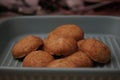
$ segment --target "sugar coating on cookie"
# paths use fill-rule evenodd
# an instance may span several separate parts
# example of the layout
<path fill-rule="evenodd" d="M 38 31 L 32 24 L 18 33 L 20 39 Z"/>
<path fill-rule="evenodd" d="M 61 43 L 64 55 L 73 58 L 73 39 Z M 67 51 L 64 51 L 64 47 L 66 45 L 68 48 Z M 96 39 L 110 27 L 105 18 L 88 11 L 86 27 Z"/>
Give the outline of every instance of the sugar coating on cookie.
<path fill-rule="evenodd" d="M 52 37 L 46 40 L 44 44 L 44 50 L 51 54 L 51 55 L 62 56 L 67 56 L 73 53 L 78 50 L 77 43 L 77 41 L 73 40 L 75 39 L 61 37 L 57 36 L 53 36 L 55 37 Z"/>
<path fill-rule="evenodd" d="M 38 50 L 40 51 L 34 51 L 27 55 L 23 61 L 23 67 L 44 67 L 49 63 L 54 60 L 53 56 L 52 56 L 46 52 L 44 51 Z"/>
<path fill-rule="evenodd" d="M 111 52 L 108 46 L 102 42 L 96 39 L 95 39 L 89 38 L 91 39 L 85 39 L 81 44 L 80 42 L 79 49 L 81 50 L 87 54 L 92 60 L 100 63 L 106 63 L 110 60 Z"/>
<path fill-rule="evenodd" d="M 66 58 L 66 59 L 72 62 L 78 67 L 92 67 L 93 66 L 93 62 L 92 61 L 84 52 L 80 51 L 76 52 L 71 55 L 67 57 Z"/>
<path fill-rule="evenodd" d="M 53 61 L 46 66 L 49 68 L 75 68 L 76 66 L 76 64 L 75 66 L 73 62 L 72 64 L 72 62 L 65 59 L 58 59 Z"/>
<path fill-rule="evenodd" d="M 38 50 L 36 49 L 44 44 L 43 43 L 42 39 L 36 36 L 30 35 L 28 36 L 27 36 L 23 38 L 14 44 L 13 48 L 12 49 L 12 54 L 14 58 L 21 58 L 27 55 L 32 51 Z"/>
<path fill-rule="evenodd" d="M 84 38 L 84 33 L 82 29 L 81 30 L 80 26 L 72 24 L 65 24 L 63 25 L 62 25 L 58 27 L 52 31 L 48 34 L 48 38 L 54 36 L 55 35 L 63 37 L 67 37 L 75 39 L 76 41 L 80 40 Z"/>

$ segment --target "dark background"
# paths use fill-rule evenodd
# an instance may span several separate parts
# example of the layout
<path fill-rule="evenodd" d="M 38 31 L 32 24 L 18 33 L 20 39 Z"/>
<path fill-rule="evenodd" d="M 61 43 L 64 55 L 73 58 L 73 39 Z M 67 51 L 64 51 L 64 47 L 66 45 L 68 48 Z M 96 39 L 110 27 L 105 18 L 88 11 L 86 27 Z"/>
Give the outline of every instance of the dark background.
<path fill-rule="evenodd" d="M 120 0 L 0 0 L 0 19 L 2 19 L 15 16 L 32 15 L 99 15 L 120 16 Z"/>

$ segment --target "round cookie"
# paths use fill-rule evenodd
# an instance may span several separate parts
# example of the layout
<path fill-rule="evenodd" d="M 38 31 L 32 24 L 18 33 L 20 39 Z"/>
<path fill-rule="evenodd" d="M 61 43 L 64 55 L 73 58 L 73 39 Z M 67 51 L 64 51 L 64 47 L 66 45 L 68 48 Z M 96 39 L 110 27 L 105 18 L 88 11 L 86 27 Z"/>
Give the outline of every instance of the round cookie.
<path fill-rule="evenodd" d="M 87 54 L 93 61 L 101 63 L 106 63 L 110 60 L 111 52 L 108 46 L 106 45 L 102 42 L 98 40 L 90 38 L 91 39 L 84 39 L 86 40 L 82 41 L 82 44 L 81 42 L 79 46 L 80 50 L 81 50 Z"/>
<path fill-rule="evenodd" d="M 55 59 L 51 56 L 51 55 L 44 51 L 38 50 L 40 51 L 34 51 L 27 55 L 23 61 L 23 67 L 44 67 L 49 63 Z"/>
<path fill-rule="evenodd" d="M 71 55 L 65 58 L 68 60 L 72 62 L 78 67 L 89 67 L 93 66 L 93 62 L 92 61 L 84 52 L 83 52 L 80 51 L 76 52 Z"/>
<path fill-rule="evenodd" d="M 82 29 L 78 26 L 73 24 L 65 24 L 63 25 L 62 25 L 58 27 L 48 34 L 48 38 L 49 38 L 55 35 L 62 37 L 66 37 L 75 39 L 76 41 L 80 40 L 84 38 L 84 33 Z"/>
<path fill-rule="evenodd" d="M 81 46 L 81 45 L 85 40 L 86 39 L 81 39 L 83 40 L 79 40 L 77 43 L 79 51 Z"/>
<path fill-rule="evenodd" d="M 77 41 L 73 40 L 75 39 L 61 37 L 55 36 L 50 38 L 49 37 L 46 41 L 45 39 L 44 46 L 44 50 L 51 54 L 51 55 L 62 56 L 67 56 L 73 53 L 78 50 L 77 43 Z"/>
<path fill-rule="evenodd" d="M 12 49 L 12 54 L 14 58 L 21 58 L 27 55 L 32 51 L 38 50 L 36 49 L 44 44 L 43 43 L 43 42 L 41 38 L 31 35 L 27 36 L 23 38 L 16 43 L 15 44 Z"/>
<path fill-rule="evenodd" d="M 75 68 L 77 66 L 75 66 L 73 62 L 72 64 L 72 62 L 65 59 L 59 59 L 55 60 L 48 64 L 47 67 L 52 68 Z"/>

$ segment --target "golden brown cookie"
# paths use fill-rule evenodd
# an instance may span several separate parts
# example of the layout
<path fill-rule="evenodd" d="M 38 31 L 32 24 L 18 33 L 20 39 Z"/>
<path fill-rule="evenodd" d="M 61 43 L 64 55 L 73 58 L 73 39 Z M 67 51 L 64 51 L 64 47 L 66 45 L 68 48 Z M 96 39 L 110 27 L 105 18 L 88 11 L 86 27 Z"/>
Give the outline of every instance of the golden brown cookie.
<path fill-rule="evenodd" d="M 52 68 L 75 68 L 77 66 L 75 66 L 73 62 L 72 64 L 72 62 L 65 59 L 59 59 L 55 60 L 48 64 L 47 67 Z"/>
<path fill-rule="evenodd" d="M 73 24 L 64 24 L 66 25 L 62 25 L 58 27 L 48 34 L 48 38 L 53 36 L 56 35 L 61 37 L 65 37 L 72 38 L 78 41 L 79 40 L 83 39 L 84 35 L 84 33 L 82 29 L 78 26 Z"/>
<path fill-rule="evenodd" d="M 84 52 L 83 52 L 80 51 L 76 52 L 71 55 L 65 58 L 68 60 L 72 62 L 78 67 L 89 67 L 93 66 L 93 62 L 92 61 Z"/>
<path fill-rule="evenodd" d="M 83 40 L 79 40 L 77 43 L 79 51 L 80 49 L 81 44 L 85 41 L 85 39 L 81 39 Z"/>
<path fill-rule="evenodd" d="M 70 38 L 66 38 L 55 36 L 50 38 L 49 38 L 45 41 L 44 46 L 44 50 L 51 54 L 51 55 L 62 56 L 67 56 L 73 53 L 78 50 L 77 44 L 77 40 L 76 42 L 75 40 Z"/>
<path fill-rule="evenodd" d="M 79 48 L 83 51 L 93 60 L 100 63 L 106 63 L 110 60 L 111 52 L 108 46 L 106 45 L 102 42 L 98 40 L 94 39 L 84 39 L 86 40 L 82 42 L 79 46 Z"/>
<path fill-rule="evenodd" d="M 51 56 L 51 55 L 44 51 L 38 50 L 40 51 L 34 51 L 27 55 L 24 60 L 23 63 L 23 67 L 44 67 L 49 63 L 55 59 Z"/>
<path fill-rule="evenodd" d="M 27 36 L 23 38 L 16 43 L 15 44 L 12 49 L 12 54 L 14 58 L 21 58 L 25 56 L 32 51 L 38 50 L 36 49 L 44 44 L 43 43 L 43 42 L 41 38 L 31 35 Z"/>

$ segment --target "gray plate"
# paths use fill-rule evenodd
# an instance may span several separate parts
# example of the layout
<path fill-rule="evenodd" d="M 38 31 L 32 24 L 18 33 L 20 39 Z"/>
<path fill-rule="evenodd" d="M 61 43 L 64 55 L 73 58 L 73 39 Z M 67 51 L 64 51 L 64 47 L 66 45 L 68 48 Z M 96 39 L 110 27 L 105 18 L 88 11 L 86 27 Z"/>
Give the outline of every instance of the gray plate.
<path fill-rule="evenodd" d="M 98 16 L 52 16 L 38 16 L 34 17 L 33 16 L 29 17 L 15 17 L 7 20 L 0 23 L 0 80 L 76 80 L 80 78 L 82 80 L 106 80 L 104 79 L 111 80 L 120 80 L 120 76 L 119 78 L 120 72 L 120 26 L 120 18 L 118 17 Z M 11 49 L 14 43 L 23 37 L 30 34 L 35 35 L 39 37 L 43 38 L 47 37 L 47 33 L 49 32 L 56 27 L 63 24 L 75 24 L 81 26 L 83 29 L 85 33 L 85 37 L 88 38 L 95 38 L 100 40 L 110 47 L 112 54 L 110 63 L 104 65 L 98 64 L 96 64 L 96 66 L 92 68 L 81 68 L 65 69 L 60 68 L 56 69 L 42 68 L 23 68 L 22 65 L 22 61 L 14 59 L 11 54 Z"/>

